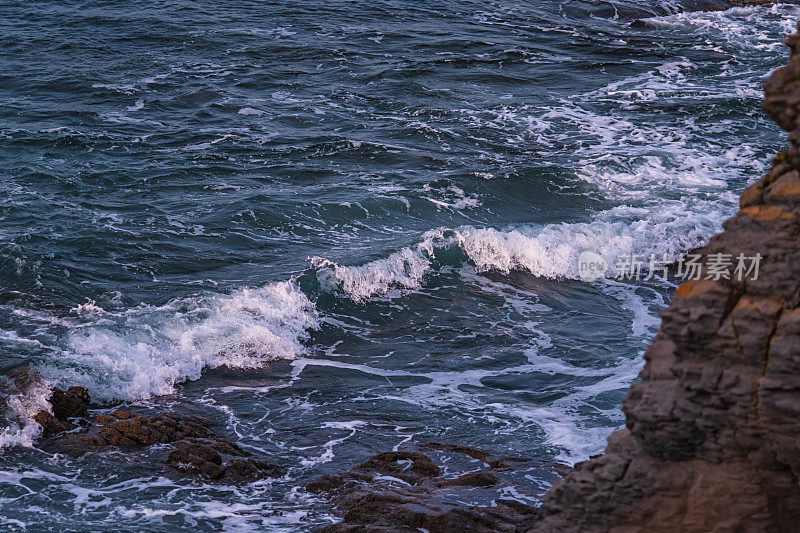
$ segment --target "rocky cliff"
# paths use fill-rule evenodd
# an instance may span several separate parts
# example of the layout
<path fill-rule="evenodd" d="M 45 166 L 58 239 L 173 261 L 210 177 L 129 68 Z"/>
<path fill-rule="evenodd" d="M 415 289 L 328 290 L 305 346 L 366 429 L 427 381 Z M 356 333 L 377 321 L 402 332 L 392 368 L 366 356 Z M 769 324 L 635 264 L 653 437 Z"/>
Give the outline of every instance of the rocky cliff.
<path fill-rule="evenodd" d="M 792 50 L 788 65 L 777 70 L 765 82 L 764 111 L 789 133 L 790 150 L 776 157 L 769 173 L 742 193 L 739 212 L 724 224 L 724 230 L 697 253 L 763 256 L 757 278 L 688 281 L 679 287 L 670 306 L 663 312 L 661 329 L 645 355 L 646 365 L 624 401 L 627 428 L 611 434 L 605 453 L 579 465 L 548 493 L 534 531 L 797 531 L 800 518 L 800 254 L 800 35 L 794 33 L 785 42 Z"/>

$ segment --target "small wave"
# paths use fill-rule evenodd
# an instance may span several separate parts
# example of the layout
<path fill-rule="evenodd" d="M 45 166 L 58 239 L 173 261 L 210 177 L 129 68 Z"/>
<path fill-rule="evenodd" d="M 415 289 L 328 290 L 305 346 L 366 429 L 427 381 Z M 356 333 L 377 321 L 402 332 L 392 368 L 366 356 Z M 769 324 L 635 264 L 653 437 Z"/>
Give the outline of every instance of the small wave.
<path fill-rule="evenodd" d="M 578 279 L 577 258 L 583 250 L 591 250 L 601 254 L 613 268 L 618 258 L 628 257 L 632 254 L 657 254 L 659 258 L 664 254 L 673 259 L 686 250 L 698 245 L 717 229 L 722 216 L 721 207 L 711 204 L 691 211 L 692 216 L 686 216 L 685 206 L 677 201 L 674 205 L 664 204 L 662 213 L 647 213 L 635 218 L 623 208 L 606 211 L 590 223 L 568 223 L 503 230 L 465 226 L 455 229 L 440 228 L 426 232 L 420 242 L 413 246 L 404 248 L 385 257 L 359 266 L 345 266 L 321 257 L 311 258 L 311 265 L 323 290 L 340 291 L 356 302 L 363 302 L 369 297 L 385 295 L 395 289 L 417 289 L 421 287 L 424 277 L 435 270 L 436 265 L 469 262 L 477 272 L 497 272 L 526 271 L 536 276 L 554 279 Z M 455 256 L 449 252 L 455 249 L 461 253 Z"/>
<path fill-rule="evenodd" d="M 69 329 L 62 346 L 54 347 L 62 356 L 50 360 L 38 369 L 53 384 L 82 385 L 98 400 L 132 400 L 173 393 L 178 383 L 199 378 L 203 369 L 224 366 L 238 368 L 254 368 L 276 359 L 293 359 L 304 352 L 303 341 L 308 338 L 308 332 L 318 327 L 318 317 L 314 305 L 292 281 L 285 281 L 254 288 L 241 288 L 228 295 L 216 295 L 176 300 L 160 307 L 142 306 L 120 313 L 106 312 L 92 302 L 74 309 L 86 321 L 79 327 Z"/>
<path fill-rule="evenodd" d="M 128 106 L 127 109 L 129 111 L 138 111 L 144 108 L 145 104 L 144 100 L 142 99 L 138 99 L 133 106 Z"/>
<path fill-rule="evenodd" d="M 239 108 L 238 114 L 241 115 L 263 115 L 264 111 L 250 107 L 245 107 L 240 109 Z"/>
<path fill-rule="evenodd" d="M 407 289 L 418 288 L 425 273 L 429 270 L 432 251 L 428 243 L 424 242 L 413 248 L 403 248 L 384 259 L 371 262 L 361 266 L 345 266 L 321 257 L 312 257 L 311 267 L 316 270 L 318 280 L 324 290 L 340 289 L 356 302 L 362 302 L 372 296 L 381 295 L 396 287 Z"/>
<path fill-rule="evenodd" d="M 438 187 L 434 184 L 426 184 L 422 187 L 425 194 L 434 194 L 440 198 L 429 196 L 422 196 L 439 208 L 455 210 L 461 210 L 479 207 L 482 203 L 476 196 L 466 194 L 464 190 L 455 185 L 451 185 L 444 187 Z"/>

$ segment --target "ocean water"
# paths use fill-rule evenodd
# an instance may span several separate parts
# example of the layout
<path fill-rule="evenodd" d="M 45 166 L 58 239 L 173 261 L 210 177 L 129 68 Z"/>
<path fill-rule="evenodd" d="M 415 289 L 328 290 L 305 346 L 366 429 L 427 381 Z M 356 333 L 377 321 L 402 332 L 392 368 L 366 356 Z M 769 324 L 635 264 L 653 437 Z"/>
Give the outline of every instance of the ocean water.
<path fill-rule="evenodd" d="M 40 428 L 30 418 L 45 402 L 46 386 L 18 392 L 5 385 L 0 428 L 0 528 L 5 530 L 304 531 L 334 519 L 328 504 L 302 488 L 321 474 L 345 471 L 372 454 L 431 441 L 454 442 L 541 461 L 572 464 L 602 451 L 608 434 L 625 423 L 620 406 L 673 287 L 663 282 L 578 281 L 576 256 L 585 249 L 601 253 L 611 262 L 632 253 L 677 255 L 707 240 L 736 209 L 738 192 L 762 174 L 784 137 L 759 111 L 762 79 L 789 56 L 779 41 L 793 29 L 800 7 L 785 4 L 710 10 L 714 2 L 630 1 L 384 1 L 66 2 L 4 1 L 0 11 L 0 373 L 21 366 L 36 368 L 50 386 L 85 385 L 95 400 L 142 410 L 172 410 L 205 416 L 219 433 L 290 468 L 286 477 L 237 488 L 180 481 L 109 453 L 76 458 L 49 454 L 35 447 Z M 506 496 L 536 504 L 553 479 L 533 470 Z M 498 495 L 466 491 L 458 496 L 484 505 Z"/>

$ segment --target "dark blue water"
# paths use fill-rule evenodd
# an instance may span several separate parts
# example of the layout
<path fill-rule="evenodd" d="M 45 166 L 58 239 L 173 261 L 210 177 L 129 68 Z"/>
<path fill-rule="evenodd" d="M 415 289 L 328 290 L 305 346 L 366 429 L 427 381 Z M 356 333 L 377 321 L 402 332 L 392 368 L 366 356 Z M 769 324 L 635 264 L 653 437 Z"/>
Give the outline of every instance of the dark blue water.
<path fill-rule="evenodd" d="M 577 256 L 583 249 L 599 252 L 611 262 L 632 253 L 677 255 L 709 238 L 735 210 L 738 192 L 761 174 L 782 139 L 759 110 L 761 79 L 787 57 L 779 42 L 800 15 L 800 7 L 785 5 L 698 12 L 692 2 L 469 1 L 237 2 L 0 2 L 0 369 L 34 366 L 46 381 L 40 389 L 2 392 L 7 404 L 0 434 L 0 526 L 13 530 L 305 530 L 332 520 L 329 507 L 301 489 L 312 478 L 350 468 L 372 453 L 434 440 L 461 443 L 540 460 L 573 462 L 603 450 L 605 437 L 624 421 L 619 406 L 670 293 L 669 285 L 577 281 Z M 127 406 L 205 415 L 217 432 L 291 467 L 287 477 L 238 488 L 181 483 L 105 455 L 70 458 L 43 453 L 33 443 L 40 429 L 30 417 L 42 407 L 46 385 L 84 385 L 98 401 L 126 401 Z M 510 496 L 535 503 L 553 479 L 533 471 Z M 499 495 L 475 491 L 474 503 L 486 503 Z"/>

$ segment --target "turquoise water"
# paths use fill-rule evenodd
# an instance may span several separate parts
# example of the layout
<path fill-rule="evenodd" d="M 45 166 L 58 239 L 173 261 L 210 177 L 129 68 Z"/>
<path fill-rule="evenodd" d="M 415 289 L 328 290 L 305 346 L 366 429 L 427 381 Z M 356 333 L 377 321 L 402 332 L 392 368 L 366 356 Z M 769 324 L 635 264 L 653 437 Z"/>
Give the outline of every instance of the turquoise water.
<path fill-rule="evenodd" d="M 182 483 L 109 455 L 69 458 L 45 453 L 33 444 L 39 428 L 31 419 L 43 399 L 43 390 L 3 391 L 7 404 L 0 428 L 0 522 L 3 528 L 41 530 L 305 530 L 332 520 L 329 507 L 301 489 L 312 478 L 350 468 L 372 453 L 434 440 L 469 444 L 503 453 L 571 463 L 602 451 L 607 434 L 624 423 L 620 405 L 671 292 L 666 284 L 577 281 L 577 255 L 588 248 L 612 260 L 633 253 L 678 255 L 713 235 L 735 211 L 738 193 L 762 172 L 784 141 L 760 111 L 760 81 L 789 55 L 779 43 L 800 16 L 800 7 L 784 5 L 697 12 L 692 2 L 478 2 L 449 0 L 429 2 L 104 2 L 1 2 L 0 12 L 0 371 L 31 365 L 53 386 L 84 385 L 96 400 L 204 415 L 217 432 L 290 467 L 287 477 L 241 488 Z M 536 502 L 552 479 L 536 471 L 518 481 L 520 500 Z M 475 493 L 476 504 L 492 497 Z"/>

